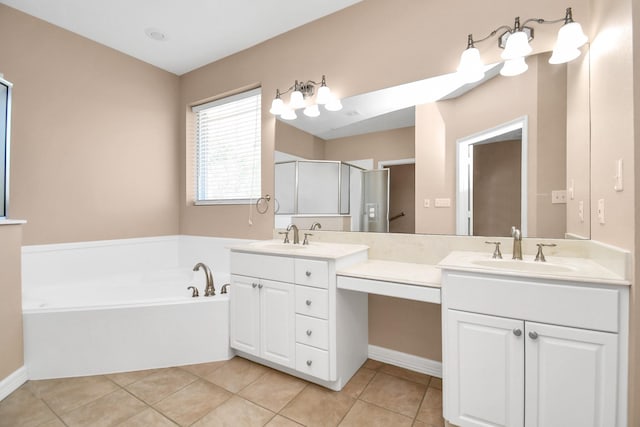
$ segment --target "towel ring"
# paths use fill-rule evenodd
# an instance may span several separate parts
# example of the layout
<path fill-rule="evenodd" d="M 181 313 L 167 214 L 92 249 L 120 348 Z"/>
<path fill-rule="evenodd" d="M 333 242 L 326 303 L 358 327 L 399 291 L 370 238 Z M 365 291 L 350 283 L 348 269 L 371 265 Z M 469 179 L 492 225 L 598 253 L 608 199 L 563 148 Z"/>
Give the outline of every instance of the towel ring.
<path fill-rule="evenodd" d="M 268 193 L 264 196 L 259 198 L 256 202 L 256 209 L 259 214 L 264 214 L 267 212 L 268 208 L 269 201 L 271 200 L 271 197 Z"/>

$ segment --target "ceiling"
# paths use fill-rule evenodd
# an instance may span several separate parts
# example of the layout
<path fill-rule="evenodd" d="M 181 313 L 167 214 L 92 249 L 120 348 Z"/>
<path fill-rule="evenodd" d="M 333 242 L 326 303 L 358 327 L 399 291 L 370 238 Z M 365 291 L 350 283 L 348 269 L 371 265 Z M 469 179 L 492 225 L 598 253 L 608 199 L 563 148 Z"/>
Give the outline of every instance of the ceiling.
<path fill-rule="evenodd" d="M 182 74 L 260 43 L 288 31 L 357 3 L 361 0 L 142 0 L 0 0 L 4 4 L 178 75 Z M 146 34 L 151 33 L 158 38 L 165 38 L 160 41 L 152 38 Z"/>

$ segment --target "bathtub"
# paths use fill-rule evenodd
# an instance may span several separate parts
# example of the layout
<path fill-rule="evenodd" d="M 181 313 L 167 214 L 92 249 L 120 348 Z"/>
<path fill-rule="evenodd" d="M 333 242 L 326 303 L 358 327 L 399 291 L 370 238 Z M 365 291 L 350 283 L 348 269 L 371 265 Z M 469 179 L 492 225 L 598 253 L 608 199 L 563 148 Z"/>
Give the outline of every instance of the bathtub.
<path fill-rule="evenodd" d="M 220 287 L 229 281 L 229 273 L 213 270 L 217 296 L 204 297 L 205 274 L 191 270 L 194 259 L 206 261 L 206 257 L 183 260 L 179 255 L 185 244 L 184 238 L 137 239 L 97 244 L 93 242 L 74 245 L 49 245 L 45 247 L 23 247 L 23 317 L 25 364 L 30 380 L 104 374 L 201 363 L 229 359 L 234 355 L 229 346 L 229 298 L 220 294 Z M 60 265 L 73 264 L 74 259 L 90 263 L 111 262 L 111 268 L 95 266 L 101 274 L 97 277 L 79 273 L 78 268 L 68 272 Z M 131 263 L 145 268 L 122 268 L 129 261 L 117 258 L 131 256 L 132 251 L 137 254 L 136 258 L 159 255 L 159 261 Z M 196 286 L 202 296 L 191 298 L 190 284 Z M 41 274 L 48 265 L 50 274 Z M 194 255 L 193 246 L 185 251 Z M 85 265 L 80 270 L 93 271 Z M 218 265 L 226 267 L 224 258 Z"/>

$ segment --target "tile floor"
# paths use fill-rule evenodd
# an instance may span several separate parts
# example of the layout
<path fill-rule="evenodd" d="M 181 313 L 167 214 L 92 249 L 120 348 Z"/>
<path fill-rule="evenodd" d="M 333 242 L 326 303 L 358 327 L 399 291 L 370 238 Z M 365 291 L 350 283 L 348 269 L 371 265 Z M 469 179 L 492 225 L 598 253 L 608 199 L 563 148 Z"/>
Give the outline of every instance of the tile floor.
<path fill-rule="evenodd" d="M 232 360 L 190 366 L 78 378 L 30 381 L 0 402 L 0 427 L 40 426 L 44 427 L 75 426 L 153 426 L 228 426 L 232 427 L 255 426 L 281 427 L 298 426 L 345 426 L 443 427 L 441 380 L 369 359 L 341 392 L 334 392 L 236 356 Z"/>

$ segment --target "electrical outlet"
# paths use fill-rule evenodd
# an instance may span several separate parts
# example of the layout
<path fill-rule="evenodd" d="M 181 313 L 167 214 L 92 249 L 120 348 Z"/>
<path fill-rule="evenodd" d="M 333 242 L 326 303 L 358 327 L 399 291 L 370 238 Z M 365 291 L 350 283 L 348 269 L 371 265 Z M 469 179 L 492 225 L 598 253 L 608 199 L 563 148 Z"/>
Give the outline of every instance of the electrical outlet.
<path fill-rule="evenodd" d="M 605 200 L 603 199 L 599 199 L 598 201 L 597 212 L 600 225 L 601 224 L 605 224 Z"/>
<path fill-rule="evenodd" d="M 552 204 L 566 204 L 567 202 L 567 194 L 566 190 L 555 190 L 553 191 L 552 192 Z"/>
<path fill-rule="evenodd" d="M 580 221 L 580 222 L 584 222 L 584 201 L 580 200 L 578 204 L 578 214 Z"/>
<path fill-rule="evenodd" d="M 619 192 L 623 191 L 624 187 L 623 182 L 623 161 L 624 160 L 620 159 L 616 161 L 616 171 L 614 179 L 615 179 L 614 190 L 618 192 Z"/>

